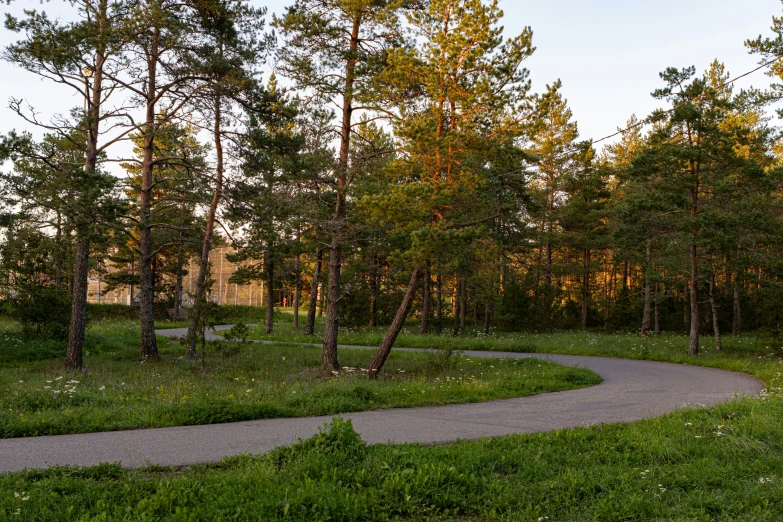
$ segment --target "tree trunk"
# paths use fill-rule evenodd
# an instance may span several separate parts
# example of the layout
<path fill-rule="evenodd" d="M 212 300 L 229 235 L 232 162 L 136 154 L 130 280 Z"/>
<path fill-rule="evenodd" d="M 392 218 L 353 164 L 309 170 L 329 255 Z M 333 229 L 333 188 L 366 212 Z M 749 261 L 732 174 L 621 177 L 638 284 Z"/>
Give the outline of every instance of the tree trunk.
<path fill-rule="evenodd" d="M 490 304 L 485 304 L 484 317 L 483 333 L 485 336 L 489 334 L 491 313 L 492 308 Z"/>
<path fill-rule="evenodd" d="M 204 318 L 200 316 L 205 313 L 207 277 L 209 270 L 209 258 L 211 250 L 217 211 L 222 195 L 223 187 L 224 165 L 221 126 L 221 110 L 220 95 L 216 93 L 214 106 L 215 114 L 215 119 L 213 131 L 213 138 L 216 150 L 216 181 L 215 188 L 206 217 L 205 235 L 202 239 L 201 252 L 195 292 L 193 296 L 194 304 L 191 309 L 187 338 L 186 356 L 190 358 L 196 358 L 196 344 L 199 336 L 197 331 L 200 325 L 204 326 Z"/>
<path fill-rule="evenodd" d="M 590 294 L 590 261 L 591 255 L 590 250 L 584 248 L 583 257 L 583 288 L 581 318 L 581 322 L 582 328 L 586 328 L 588 323 L 589 304 Z"/>
<path fill-rule="evenodd" d="M 142 360 L 157 359 L 159 355 L 154 328 L 154 289 L 151 265 L 153 255 L 152 232 L 152 201 L 156 122 L 156 106 L 158 95 L 156 80 L 159 53 L 160 27 L 154 26 L 152 31 L 149 54 L 147 59 L 146 118 L 143 134 L 143 156 L 141 172 L 139 239 L 140 317 L 140 348 Z"/>
<path fill-rule="evenodd" d="M 699 351 L 700 320 L 696 271 L 695 266 L 695 261 L 692 261 L 692 276 L 690 288 L 690 315 L 691 317 L 689 339 L 689 355 L 698 355 Z M 692 244 L 691 249 L 692 255 L 695 256 L 696 246 Z"/>
<path fill-rule="evenodd" d="M 649 333 L 651 318 L 651 288 L 649 275 L 651 256 L 651 241 L 648 239 L 646 247 L 646 257 L 645 264 L 643 267 L 644 293 L 643 320 L 642 319 L 641 336 L 646 337 Z"/>
<path fill-rule="evenodd" d="M 379 272 L 379 264 L 380 262 L 377 255 L 373 255 L 373 266 L 370 272 L 370 286 L 371 290 L 369 314 L 369 327 L 375 327 L 377 322 L 377 301 L 380 289 Z"/>
<path fill-rule="evenodd" d="M 438 273 L 436 280 L 436 291 L 437 295 L 436 310 L 436 314 L 438 321 L 439 325 L 438 329 L 442 327 L 442 320 L 443 316 L 442 305 L 443 294 L 442 283 L 442 276 Z"/>
<path fill-rule="evenodd" d="M 420 334 L 427 334 L 428 332 L 430 309 L 431 279 L 430 263 L 428 260 L 425 265 L 423 295 L 422 298 L 422 310 L 420 330 Z"/>
<path fill-rule="evenodd" d="M 181 316 L 183 299 L 183 279 L 184 263 L 181 258 L 181 256 L 178 256 L 176 272 L 174 304 L 174 320 L 179 321 Z"/>
<path fill-rule="evenodd" d="M 319 248 L 316 253 L 316 258 L 314 271 L 309 298 L 308 307 L 307 320 L 305 328 L 305 335 L 313 335 L 314 333 L 315 320 L 317 304 L 319 283 L 323 256 L 323 249 Z"/>
<path fill-rule="evenodd" d="M 337 172 L 337 194 L 334 213 L 330 223 L 332 237 L 329 264 L 329 277 L 327 297 L 327 312 L 322 351 L 322 371 L 325 375 L 338 370 L 337 347 L 339 327 L 339 303 L 341 292 L 342 237 L 345 232 L 346 200 L 346 193 L 348 186 L 349 155 L 353 106 L 353 94 L 357 52 L 360 42 L 361 15 L 357 15 L 353 23 L 349 47 L 349 58 L 346 63 L 340 142 L 339 165 Z"/>
<path fill-rule="evenodd" d="M 422 269 L 417 267 L 413 271 L 402 302 L 399 307 L 394 319 L 383 340 L 367 367 L 368 375 L 371 379 L 377 377 L 389 355 L 399 333 L 402 329 L 404 325 L 415 296 L 419 278 L 421 277 Z"/>
<path fill-rule="evenodd" d="M 460 335 L 464 335 L 465 331 L 465 323 L 467 300 L 467 286 L 463 276 L 461 283 L 461 291 L 459 297 L 459 331 Z"/>
<path fill-rule="evenodd" d="M 86 321 L 88 277 L 89 245 L 89 241 L 85 239 L 77 239 L 73 281 L 72 308 L 68 344 L 65 361 L 65 369 L 81 369 L 83 365 L 83 344 L 86 327 Z"/>
<path fill-rule="evenodd" d="M 741 324 L 741 313 L 740 292 L 738 280 L 736 274 L 734 278 L 733 293 L 733 313 L 732 334 L 735 338 L 739 336 Z"/>
<path fill-rule="evenodd" d="M 683 296 L 683 316 L 684 326 L 687 332 L 690 325 L 689 304 L 690 281 L 686 280 L 684 285 Z"/>
<path fill-rule="evenodd" d="M 297 254 L 295 260 L 295 287 L 293 295 L 293 311 L 294 315 L 293 324 L 293 329 L 298 330 L 299 326 L 299 314 L 301 291 L 301 276 L 300 272 L 301 268 L 301 260 L 299 254 Z"/>
<path fill-rule="evenodd" d="M 709 302 L 711 308 L 716 350 L 720 351 L 722 348 L 722 341 L 718 318 L 718 308 L 715 297 L 715 279 L 714 272 L 710 273 L 709 290 Z"/>
<path fill-rule="evenodd" d="M 453 335 L 455 336 L 459 335 L 459 314 L 460 302 L 462 279 L 458 272 L 455 277 L 456 277 L 456 284 L 453 291 Z"/>
<path fill-rule="evenodd" d="M 695 222 L 697 214 L 698 204 L 698 185 L 690 190 L 691 212 L 691 224 L 692 222 L 690 251 L 691 285 L 690 291 L 691 303 L 690 307 L 691 317 L 690 332 L 689 355 L 698 355 L 699 351 L 699 336 L 700 322 L 698 292 L 698 273 L 697 240 L 697 230 Z M 692 162 L 692 170 L 696 170 Z"/>
<path fill-rule="evenodd" d="M 274 325 L 273 321 L 274 317 L 274 304 L 275 300 L 274 289 L 274 271 L 273 248 L 270 242 L 268 243 L 264 258 L 265 266 L 265 274 L 267 278 L 267 298 L 266 321 L 266 333 L 269 334 L 273 333 Z"/>
<path fill-rule="evenodd" d="M 660 333 L 659 307 L 658 290 L 658 283 L 656 283 L 655 286 L 654 310 L 654 327 L 655 335 L 659 335 Z"/>

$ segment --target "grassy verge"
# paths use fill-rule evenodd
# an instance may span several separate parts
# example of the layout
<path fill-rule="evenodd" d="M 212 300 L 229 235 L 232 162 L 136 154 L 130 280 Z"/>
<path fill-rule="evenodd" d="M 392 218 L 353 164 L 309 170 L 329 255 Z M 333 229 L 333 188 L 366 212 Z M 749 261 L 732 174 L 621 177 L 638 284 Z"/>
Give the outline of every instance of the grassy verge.
<path fill-rule="evenodd" d="M 448 333 L 421 335 L 417 334 L 418 326 L 411 323 L 402 332 L 394 345 L 398 347 L 431 348 L 462 350 L 522 352 L 527 353 L 553 353 L 627 358 L 700 365 L 744 373 L 754 376 L 768 383 L 780 372 L 783 361 L 783 349 L 780 341 L 769 335 L 758 333 L 744 334 L 738 338 L 724 337 L 722 351 L 715 351 L 714 338 L 708 336 L 702 337 L 701 354 L 697 357 L 687 356 L 688 336 L 670 333 L 644 338 L 632 333 L 608 333 L 593 331 L 572 331 L 539 333 L 523 332 L 493 332 L 487 336 L 474 329 L 468 329 L 465 335 L 456 337 Z M 317 324 L 315 336 L 305 336 L 293 330 L 290 323 L 275 324 L 275 334 L 265 334 L 261 326 L 252 328 L 250 338 L 286 342 L 314 342 L 318 340 L 323 327 L 322 323 Z M 382 327 L 368 328 L 341 329 L 339 343 L 348 345 L 377 346 L 381 341 L 385 332 Z"/>
<path fill-rule="evenodd" d="M 227 422 L 266 418 L 312 416 L 374 409 L 476 402 L 570 389 L 596 384 L 601 380 L 590 371 L 531 361 L 485 361 L 441 353 L 393 353 L 381 378 L 370 382 L 357 368 L 364 366 L 372 353 L 361 350 L 341 351 L 342 374 L 326 380 L 319 376 L 320 352 L 318 348 L 287 345 L 210 345 L 205 360 L 182 359 L 183 346 L 160 337 L 161 362 L 138 363 L 138 325 L 130 320 L 98 323 L 90 329 L 85 357 L 87 373 L 62 373 L 62 348 L 48 342 L 42 347 L 19 338 L 7 323 L 0 344 L 0 438 Z"/>
<path fill-rule="evenodd" d="M 321 435 L 262 456 L 230 458 L 218 464 L 179 469 L 152 469 L 125 472 L 112 464 L 90 469 L 57 469 L 0 476 L 0 505 L 9 519 L 14 512 L 30 520 L 415 520 L 648 521 L 652 520 L 705 521 L 779 521 L 783 512 L 783 406 L 778 396 L 765 401 L 749 400 L 704 410 L 688 410 L 639 423 L 495 438 L 487 441 L 466 441 L 440 446 L 396 445 L 365 446 L 347 422 L 336 421 Z"/>

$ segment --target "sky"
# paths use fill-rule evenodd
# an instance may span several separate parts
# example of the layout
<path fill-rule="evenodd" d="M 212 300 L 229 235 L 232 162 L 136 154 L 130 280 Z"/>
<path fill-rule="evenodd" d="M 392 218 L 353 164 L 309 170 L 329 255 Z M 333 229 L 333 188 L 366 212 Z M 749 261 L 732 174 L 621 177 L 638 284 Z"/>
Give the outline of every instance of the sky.
<path fill-rule="evenodd" d="M 649 94 L 662 85 L 658 73 L 670 66 L 680 68 L 694 65 L 700 73 L 716 58 L 724 62 L 733 78 L 758 66 L 758 57 L 749 55 L 743 43 L 747 39 L 770 34 L 771 17 L 783 15 L 783 4 L 778 0 L 498 0 L 505 14 L 503 25 L 508 36 L 520 33 L 525 26 L 532 26 L 536 53 L 523 64 L 530 70 L 534 92 L 543 92 L 547 84 L 562 79 L 564 93 L 579 125 L 581 138 L 597 139 L 612 133 L 626 122 L 632 113 L 643 118 L 660 105 Z M 65 111 L 80 102 L 68 92 L 2 62 L 0 66 L 0 132 L 29 129 L 6 105 L 10 97 L 23 97 L 45 116 Z M 67 12 L 67 4 L 58 0 L 43 4 L 27 0 L 18 0 L 9 6 L 0 4 L 5 12 L 17 13 L 23 8 L 44 9 L 54 16 Z M 738 87 L 764 87 L 771 81 L 760 71 L 740 81 Z M 292 0 L 250 0 L 254 5 L 266 5 L 270 13 L 281 13 Z M 14 41 L 16 35 L 0 27 L 0 46 Z"/>

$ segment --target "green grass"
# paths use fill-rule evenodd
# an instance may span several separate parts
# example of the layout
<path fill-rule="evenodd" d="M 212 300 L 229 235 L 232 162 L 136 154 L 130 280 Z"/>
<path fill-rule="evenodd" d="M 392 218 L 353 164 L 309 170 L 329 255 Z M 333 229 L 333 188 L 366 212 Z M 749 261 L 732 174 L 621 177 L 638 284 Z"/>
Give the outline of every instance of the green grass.
<path fill-rule="evenodd" d="M 643 338 L 633 333 L 607 333 L 600 331 L 569 331 L 534 333 L 530 332 L 492 332 L 487 337 L 475 329 L 468 329 L 465 335 L 455 337 L 449 333 L 420 335 L 416 324 L 409 322 L 398 337 L 395 347 L 428 348 L 450 348 L 456 350 L 501 351 L 532 353 L 554 353 L 639 359 L 699 365 L 740 372 L 755 376 L 767 383 L 782 369 L 778 366 L 783 360 L 783 349 L 781 341 L 767 334 L 759 333 L 744 334 L 737 338 L 723 336 L 723 351 L 716 351 L 713 337 L 704 335 L 701 339 L 701 354 L 697 357 L 687 356 L 688 336 L 670 333 Z M 251 338 L 292 342 L 317 342 L 323 329 L 323 323 L 316 323 L 316 336 L 305 336 L 293 330 L 289 321 L 276 324 L 274 334 L 265 334 L 261 326 L 251 327 Z M 339 339 L 340 344 L 376 346 L 381 342 L 386 330 L 382 327 L 370 328 L 341 328 Z"/>
<path fill-rule="evenodd" d="M 664 520 L 691 521 L 775 521 L 783 518 L 783 406 L 778 395 L 765 401 L 750 400 L 703 410 L 688 410 L 643 422 L 524 435 L 435 446 L 403 445 L 365 446 L 347 422 L 337 421 L 321 435 L 262 456 L 230 458 L 213 465 L 124 471 L 113 465 L 84 469 L 59 469 L 0 475 L 0 518 L 3 510 L 9 520 L 16 511 L 26 520 L 301 520 L 456 520 L 641 521 Z"/>
<path fill-rule="evenodd" d="M 222 352 L 210 344 L 204 361 L 183 359 L 184 346 L 164 338 L 158 338 L 162 361 L 140 363 L 138 353 L 138 325 L 127 320 L 96 323 L 89 330 L 84 357 L 88 372 L 62 372 L 62 346 L 50 341 L 38 343 L 20 338 L 10 323 L 1 323 L 0 346 L 0 438 L 216 423 L 266 418 L 312 416 L 385 408 L 423 406 L 486 401 L 596 385 L 601 379 L 588 370 L 526 360 L 483 361 L 444 353 L 393 353 L 380 379 L 370 380 L 358 370 L 370 360 L 371 350 L 344 350 L 340 355 L 343 372 L 326 380 L 318 373 L 321 357 L 320 348 L 278 344 L 271 345 L 223 343 Z"/>
<path fill-rule="evenodd" d="M 87 469 L 65 468 L 0 475 L 0 520 L 309 520 L 614 521 L 783 521 L 783 366 L 777 341 L 760 334 L 725 340 L 725 350 L 717 354 L 706 337 L 702 356 L 687 358 L 685 337 L 673 335 L 642 339 L 634 335 L 609 335 L 592 332 L 562 332 L 549 334 L 500 334 L 462 337 L 401 335 L 401 345 L 423 347 L 442 346 L 450 341 L 454 346 L 475 349 L 507 349 L 666 360 L 744 371 L 769 383 L 762 396 L 704 409 L 688 409 L 646 421 L 432 446 L 410 445 L 365 445 L 346 422 L 336 421 L 320 435 L 265 455 L 229 458 L 219 463 L 182 468 L 155 468 L 127 471 L 111 464 Z M 341 343 L 373 344 L 381 330 L 345 331 Z M 299 340 L 281 325 L 278 339 Z M 354 352 L 340 351 L 344 359 Z"/>

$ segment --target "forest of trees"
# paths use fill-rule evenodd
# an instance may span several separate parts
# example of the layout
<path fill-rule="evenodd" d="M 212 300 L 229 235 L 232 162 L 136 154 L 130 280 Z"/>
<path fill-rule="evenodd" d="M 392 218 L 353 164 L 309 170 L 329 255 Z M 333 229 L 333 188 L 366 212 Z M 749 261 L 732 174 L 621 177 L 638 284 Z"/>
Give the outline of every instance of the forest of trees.
<path fill-rule="evenodd" d="M 158 358 L 154 320 L 167 308 L 187 316 L 190 325 L 185 354 L 195 358 L 209 310 L 210 252 L 217 245 L 233 246 L 232 261 L 242 263 L 232 282 L 264 281 L 267 289 L 266 329 L 272 333 L 275 297 L 282 288 L 295 310 L 295 327 L 313 335 L 319 284 L 325 297 L 322 372 L 339 370 L 338 331 L 344 326 L 387 326 L 387 334 L 366 369 L 372 377 L 380 371 L 406 321 L 416 320 L 422 333 L 464 334 L 467 326 L 481 331 L 574 329 L 635 330 L 645 336 L 667 331 L 689 334 L 689 353 L 698 354 L 700 335 L 735 335 L 760 328 L 783 336 L 783 151 L 771 111 L 783 95 L 783 84 L 761 91 L 736 89 L 730 73 L 718 59 L 704 71 L 673 67 L 660 73 L 659 111 L 631 116 L 612 143 L 583 140 L 558 80 L 535 94 L 524 61 L 535 52 L 532 29 L 505 36 L 497 0 L 299 0 L 275 18 L 241 0 L 74 0 L 67 22 L 32 11 L 4 22 L 19 38 L 2 52 L 3 59 L 50 83 L 53 98 L 80 101 L 57 115 L 43 115 L 29 102 L 11 98 L 10 107 L 35 133 L 6 132 L 1 141 L 0 284 L 6 312 L 20 318 L 32 334 L 62 335 L 67 340 L 66 367 L 82 368 L 89 278 L 112 264 L 123 268 L 104 277 L 104 291 L 130 284 L 139 290 L 140 358 Z M 773 38 L 759 37 L 744 44 L 771 77 L 783 79 L 783 18 L 774 18 Z M 194 271 L 193 307 L 183 311 L 183 280 L 192 261 Z"/>

